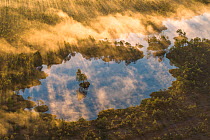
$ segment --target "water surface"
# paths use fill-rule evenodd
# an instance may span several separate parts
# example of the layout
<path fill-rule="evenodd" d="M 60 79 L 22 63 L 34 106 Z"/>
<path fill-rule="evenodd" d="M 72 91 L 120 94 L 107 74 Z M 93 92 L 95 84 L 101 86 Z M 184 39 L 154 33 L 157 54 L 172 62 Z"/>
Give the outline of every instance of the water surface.
<path fill-rule="evenodd" d="M 58 116 L 58 118 L 62 118 L 75 121 L 82 117 L 89 120 L 96 119 L 98 112 L 107 109 L 112 108 L 116 109 L 139 105 L 142 99 L 149 98 L 150 93 L 162 89 L 167 89 L 171 84 L 174 79 L 168 71 L 170 69 L 174 67 L 170 65 L 168 58 L 156 58 L 152 56 L 147 56 L 147 51 L 148 44 L 145 38 L 148 37 L 141 34 L 130 33 L 122 35 L 120 39 L 116 40 L 124 40 L 134 44 L 139 43 L 146 46 L 140 50 L 144 51 L 145 56 L 134 63 L 128 64 L 124 61 L 118 63 L 114 61 L 106 62 L 101 59 L 93 58 L 88 60 L 81 55 L 78 51 L 75 56 L 72 56 L 70 60 L 58 65 L 54 65 L 49 68 L 46 65 L 42 70 L 49 75 L 46 79 L 41 80 L 42 85 L 31 88 L 22 93 L 24 97 L 32 96 L 34 100 L 44 100 L 49 107 L 49 112 Z M 172 43 L 174 36 L 175 38 L 177 29 L 183 29 L 189 38 L 200 37 L 210 38 L 210 28 L 208 28 L 210 24 L 210 14 L 205 13 L 205 14 L 185 20 L 184 19 L 178 21 L 169 19 L 162 22 L 168 29 L 161 33 L 169 37 Z M 80 82 L 76 81 L 76 73 L 79 68 L 87 76 L 87 80 L 90 84 L 89 88 L 82 92 L 79 86 Z"/>

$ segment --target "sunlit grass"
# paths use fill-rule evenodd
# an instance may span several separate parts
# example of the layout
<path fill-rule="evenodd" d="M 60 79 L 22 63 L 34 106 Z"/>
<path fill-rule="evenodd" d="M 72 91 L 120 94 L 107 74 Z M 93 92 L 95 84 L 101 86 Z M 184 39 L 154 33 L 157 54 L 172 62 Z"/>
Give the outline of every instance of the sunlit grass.
<path fill-rule="evenodd" d="M 4 0 L 0 2 L 0 38 L 7 41 L 3 45 L 8 47 L 8 51 L 5 49 L 1 52 L 5 52 L 17 51 L 12 47 L 19 48 L 28 48 L 28 51 L 39 50 L 44 48 L 46 51 L 50 49 L 58 49 L 58 43 L 63 41 L 74 42 L 82 38 L 86 38 L 90 35 L 97 39 L 110 38 L 116 38 L 121 34 L 131 32 L 148 34 L 149 33 L 159 32 L 166 28 L 161 24 L 164 19 L 169 17 L 174 18 L 190 17 L 197 14 L 200 14 L 207 9 L 207 1 L 195 0 L 186 0 L 184 1 L 178 0 L 110 0 L 57 0 Z"/>

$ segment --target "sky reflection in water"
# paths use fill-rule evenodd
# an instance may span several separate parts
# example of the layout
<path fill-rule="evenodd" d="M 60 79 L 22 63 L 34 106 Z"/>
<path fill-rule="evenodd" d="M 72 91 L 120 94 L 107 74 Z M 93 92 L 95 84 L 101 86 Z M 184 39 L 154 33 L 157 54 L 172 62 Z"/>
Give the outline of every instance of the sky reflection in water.
<path fill-rule="evenodd" d="M 97 118 L 97 114 L 102 110 L 112 108 L 125 108 L 131 106 L 139 105 L 141 100 L 144 98 L 148 98 L 150 93 L 156 91 L 169 87 L 174 79 L 169 73 L 168 70 L 172 68 L 169 63 L 168 59 L 164 58 L 162 62 L 159 62 L 157 58 L 149 57 L 148 59 L 146 56 L 142 59 L 138 60 L 135 64 L 131 63 L 127 67 L 123 61 L 119 64 L 112 62 L 106 63 L 101 60 L 87 60 L 80 54 L 76 54 L 76 56 L 71 58 L 71 60 L 65 63 L 58 65 L 53 65 L 50 70 L 44 67 L 43 71 L 49 74 L 48 78 L 41 81 L 43 85 L 27 89 L 24 94 L 24 97 L 32 96 L 34 101 L 35 100 L 43 99 L 50 109 L 50 113 L 57 115 L 59 118 L 63 118 L 67 120 L 77 120 L 81 117 L 90 120 Z M 168 30 L 162 32 L 172 40 L 176 35 L 175 33 L 177 29 L 183 29 L 189 38 L 196 37 L 201 37 L 210 38 L 210 28 L 208 28 L 210 21 L 210 14 L 205 13 L 203 15 L 194 17 L 191 19 L 178 21 L 172 20 L 168 20 L 163 22 L 168 29 Z M 82 72 L 86 74 L 90 83 L 87 95 L 78 95 L 76 91 L 79 89 L 79 84 L 76 80 L 76 73 L 79 68 Z M 131 33 L 122 35 L 121 39 L 129 42 L 133 44 L 140 43 L 145 46 L 144 53 L 148 45 L 146 41 L 144 40 L 145 36 L 138 34 L 133 34 Z"/>
<path fill-rule="evenodd" d="M 131 106 L 139 105 L 141 100 L 144 98 L 148 98 L 150 93 L 157 90 L 162 89 L 169 87 L 173 79 L 168 72 L 171 67 L 168 60 L 162 62 L 158 62 L 157 58 L 152 58 L 148 59 L 144 58 L 140 60 L 138 60 L 136 64 L 131 64 L 126 66 L 124 62 L 118 64 L 114 62 L 106 63 L 101 60 L 87 60 L 83 58 L 79 53 L 68 62 L 59 65 L 55 65 L 51 67 L 51 69 L 44 68 L 43 70 L 50 75 L 44 80 L 42 80 L 42 85 L 25 90 L 24 96 L 32 96 L 34 100 L 43 99 L 49 106 L 51 113 L 55 114 L 59 117 L 64 118 L 70 120 L 76 120 L 81 116 L 87 119 L 93 119 L 97 117 L 98 112 L 105 109 L 114 108 L 125 108 Z M 78 100 L 78 96 L 83 96 L 81 95 L 77 95 L 77 91 L 79 88 L 79 84 L 76 80 L 76 73 L 79 68 L 82 72 L 86 74 L 91 85 L 89 87 L 87 96 L 82 100 Z"/>

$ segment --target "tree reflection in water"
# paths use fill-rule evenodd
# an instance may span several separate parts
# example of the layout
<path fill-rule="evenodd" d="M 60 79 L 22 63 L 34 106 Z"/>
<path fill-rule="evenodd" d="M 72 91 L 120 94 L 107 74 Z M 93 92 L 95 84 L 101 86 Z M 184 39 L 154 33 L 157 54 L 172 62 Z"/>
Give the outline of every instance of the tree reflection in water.
<path fill-rule="evenodd" d="M 165 139 L 208 139 L 210 135 L 209 127 L 210 125 L 210 99 L 209 95 L 210 89 L 210 40 L 206 39 L 195 38 L 189 41 L 187 38 L 183 38 L 184 33 L 179 30 L 179 36 L 175 38 L 175 46 L 172 47 L 167 54 L 167 58 L 178 68 L 170 70 L 170 72 L 176 79 L 169 89 L 152 93 L 150 98 L 143 100 L 139 106 L 134 107 L 130 107 L 126 109 L 111 109 L 100 112 L 97 119 L 92 121 L 88 121 L 81 119 L 75 122 L 67 122 L 63 120 L 57 119 L 52 114 L 42 113 L 48 110 L 47 106 L 42 101 L 38 101 L 38 108 L 36 109 L 39 113 L 30 112 L 31 109 L 37 106 L 34 102 L 23 98 L 22 96 L 15 93 L 13 91 L 36 85 L 33 81 L 44 78 L 43 72 L 35 69 L 36 68 L 32 60 L 28 56 L 21 54 L 20 56 L 16 56 L 17 60 L 15 63 L 6 63 L 1 69 L 1 87 L 0 91 L 1 95 L 0 110 L 0 139 L 66 139 L 145 139 L 145 138 L 158 140 Z M 79 100 L 83 99 L 87 94 L 90 84 L 87 80 L 87 76 L 78 68 L 76 75 L 76 79 L 79 83 L 79 87 L 78 92 L 82 95 Z M 23 79 L 17 80 L 22 74 L 26 74 Z M 26 108 L 30 109 L 29 111 L 23 110 Z M 28 81 L 24 82 L 24 78 Z"/>
<path fill-rule="evenodd" d="M 158 35 L 160 36 L 153 36 L 149 37 L 146 39 L 148 43 L 149 47 L 148 45 L 147 52 L 147 57 L 152 57 L 150 56 L 157 58 L 158 58 L 159 63 L 160 62 L 163 61 L 164 57 L 168 50 L 168 48 L 171 44 L 171 42 L 167 36 L 163 35 Z"/>
<path fill-rule="evenodd" d="M 78 69 L 78 71 L 76 73 L 76 79 L 79 83 L 79 89 L 75 92 L 77 92 L 77 97 L 79 101 L 85 98 L 87 94 L 89 86 L 90 86 L 90 84 L 87 80 L 87 76 L 86 75 L 82 73 L 80 69 Z"/>

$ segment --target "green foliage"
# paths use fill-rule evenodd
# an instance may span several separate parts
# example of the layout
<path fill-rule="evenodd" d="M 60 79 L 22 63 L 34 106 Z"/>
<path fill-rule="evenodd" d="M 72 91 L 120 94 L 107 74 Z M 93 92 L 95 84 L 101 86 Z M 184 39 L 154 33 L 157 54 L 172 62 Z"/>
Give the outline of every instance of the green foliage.
<path fill-rule="evenodd" d="M 159 37 L 153 36 L 148 38 L 148 40 L 147 40 L 149 45 L 148 50 L 159 51 L 163 51 L 163 50 L 168 48 L 171 43 L 169 39 L 163 35 L 162 35 Z"/>
<path fill-rule="evenodd" d="M 210 2 L 210 0 L 194 0 L 205 4 L 209 4 Z"/>
<path fill-rule="evenodd" d="M 1 91 L 0 90 L 1 97 L 2 95 L 0 102 L 0 111 L 1 109 L 9 112 L 11 112 L 9 111 L 15 112 L 19 110 L 24 110 L 25 108 L 30 109 L 31 109 L 36 106 L 35 102 L 27 100 L 26 100 L 20 95 L 18 95 L 11 91 L 6 91 L 8 92 L 4 91 L 5 92 Z"/>
<path fill-rule="evenodd" d="M 124 15 L 134 15 L 139 13 L 145 15 L 145 17 L 153 15 L 157 16 L 161 16 L 165 17 L 171 15 L 176 15 L 177 11 L 179 11 L 180 7 L 186 7 L 191 10 L 195 11 L 195 5 L 207 5 L 209 2 L 209 0 L 186 0 L 183 2 L 180 0 L 130 0 L 127 1 L 123 0 L 102 0 L 70 0 L 62 1 L 64 0 L 48 1 L 40 1 L 36 0 L 28 2 L 26 2 L 23 0 L 11 0 L 7 3 L 2 1 L 0 9 L 0 38 L 4 38 L 8 43 L 14 47 L 26 46 L 33 49 L 33 46 L 21 37 L 26 33 L 31 32 L 31 30 L 40 30 L 45 29 L 60 23 L 66 19 L 61 15 L 61 11 L 65 13 L 70 17 L 84 25 L 89 26 L 96 20 L 100 17 L 103 16 L 115 15 L 119 14 Z M 159 32 L 166 28 L 160 23 L 156 23 L 156 21 L 151 19 L 143 20 L 142 21 L 146 28 L 152 27 L 154 31 Z M 128 43 L 127 46 L 131 46 Z"/>
<path fill-rule="evenodd" d="M 209 68 L 210 62 L 207 60 L 210 60 L 210 53 L 209 49 L 210 41 L 207 39 L 202 39 L 196 38 L 189 41 L 187 41 L 184 37 L 182 40 L 178 40 L 175 38 L 176 41 L 179 46 L 173 47 L 171 48 L 170 53 L 167 54 L 167 58 L 169 58 L 172 63 L 176 66 L 180 68 L 179 69 L 171 70 L 169 71 L 178 79 L 174 83 L 175 86 L 175 84 L 184 90 L 190 92 L 196 91 L 197 92 L 202 92 L 207 93 L 208 90 L 209 92 L 209 81 L 210 67 Z M 180 31 L 182 36 L 183 33 Z M 184 45 L 183 47 L 183 43 L 184 41 Z"/>
<path fill-rule="evenodd" d="M 73 46 L 66 42 L 65 43 L 66 48 L 68 49 L 70 53 L 79 52 L 85 58 L 89 60 L 90 59 L 101 59 L 106 62 L 114 61 L 118 63 L 125 61 L 126 65 L 128 65 L 133 62 L 134 63 L 139 59 L 143 58 L 143 52 L 138 49 L 139 48 L 128 45 L 130 46 L 124 46 L 123 41 L 122 42 L 121 40 L 122 44 L 118 44 L 121 46 L 115 45 L 108 41 L 93 41 L 92 38 L 87 38 L 89 39 L 79 40 L 78 46 Z"/>
<path fill-rule="evenodd" d="M 33 69 L 42 62 L 34 63 L 33 59 L 38 60 L 33 54 L 25 54 L 6 56 L 0 56 L 3 61 L 1 69 L 1 78 L 6 81 L 8 79 L 9 82 L 2 82 L 1 98 L 0 107 L 0 128 L 4 124 L 9 131 L 5 134 L 0 136 L 1 139 L 24 139 L 28 137 L 31 139 L 113 139 L 128 139 L 143 138 L 160 140 L 169 139 L 194 139 L 202 137 L 204 139 L 209 138 L 209 105 L 210 65 L 210 41 L 206 39 L 195 38 L 189 41 L 184 38 L 184 46 L 182 40 L 176 40 L 178 45 L 171 48 L 167 54 L 167 57 L 177 68 L 170 71 L 176 79 L 168 90 L 153 92 L 150 98 L 142 100 L 142 102 L 139 106 L 122 109 L 110 109 L 99 112 L 97 120 L 89 121 L 82 119 L 75 122 L 69 122 L 57 119 L 54 115 L 42 113 L 48 110 L 47 106 L 40 102 L 34 109 L 39 112 L 37 117 L 30 117 L 34 114 L 29 111 L 24 111 L 25 108 L 34 108 L 34 102 L 25 100 L 21 95 L 14 94 L 13 89 L 17 89 L 24 86 L 18 86 L 22 81 L 20 73 L 24 73 L 29 79 L 27 82 L 33 81 L 35 76 L 39 77 L 40 71 Z M 129 50 L 127 55 L 131 53 L 134 48 L 126 47 L 120 47 L 116 45 L 112 46 L 109 42 L 100 42 L 90 39 L 88 43 L 82 39 L 80 43 L 92 47 L 82 49 L 78 51 L 77 47 L 66 44 L 67 50 L 70 50 L 72 55 L 77 51 L 89 58 L 106 56 L 110 53 L 115 60 L 124 60 L 127 56 L 122 57 L 117 55 L 125 51 Z M 21 115 L 30 118 L 24 123 L 24 118 L 19 121 L 15 120 L 14 118 Z M 51 53 L 56 57 L 61 59 L 60 54 L 65 54 L 62 49 L 59 53 Z M 111 47 L 116 50 L 116 54 L 109 52 Z M 82 71 L 78 68 L 77 75 L 82 75 Z M 179 36 L 185 36 L 185 34 L 179 30 Z M 16 116 L 8 121 L 6 117 Z M 92 54 L 90 50 L 92 49 L 97 52 Z M 101 44 L 102 48 L 100 49 L 97 43 Z M 17 76 L 20 81 L 14 80 Z M 83 77 L 78 79 L 83 80 L 87 78 Z M 15 78 L 8 77 L 13 75 Z M 14 62 L 12 64 L 10 60 Z"/>
<path fill-rule="evenodd" d="M 48 106 L 46 105 L 42 105 L 40 106 L 36 106 L 34 109 L 35 111 L 40 112 L 45 112 L 49 110 Z"/>
<path fill-rule="evenodd" d="M 100 117 L 97 121 L 97 125 L 96 126 L 100 129 L 106 129 L 107 126 L 109 122 L 109 120 L 105 117 L 101 118 Z"/>
<path fill-rule="evenodd" d="M 19 39 L 19 34 L 22 33 L 26 28 L 27 30 L 27 25 L 26 21 L 25 21 L 23 16 L 18 14 L 16 10 L 14 8 L 6 7 L 0 7 L 0 38 L 4 38 L 9 42 L 11 43 L 18 40 Z"/>
<path fill-rule="evenodd" d="M 85 83 L 80 83 L 79 86 L 84 88 L 88 88 L 90 85 L 90 83 L 88 82 L 83 82 Z"/>
<path fill-rule="evenodd" d="M 88 86 L 88 82 L 86 83 L 84 83 L 84 81 L 88 80 L 87 79 L 87 76 L 85 74 L 81 73 L 81 71 L 79 68 L 76 74 L 76 80 L 80 82 L 83 81 L 83 84 L 82 82 L 81 85 L 82 87 L 85 86 L 83 87 Z"/>
<path fill-rule="evenodd" d="M 43 63 L 42 58 L 42 57 L 39 51 L 37 51 L 37 52 L 33 54 L 33 60 L 34 58 L 33 62 L 34 60 L 34 65 L 35 67 L 42 66 Z"/>
<path fill-rule="evenodd" d="M 16 90 L 25 89 L 23 88 L 29 87 L 33 85 L 38 85 L 40 84 L 39 79 L 46 78 L 46 74 L 43 72 L 35 69 L 38 64 L 40 67 L 42 60 L 42 58 L 37 54 L 39 53 L 31 54 L 25 54 L 21 53 L 23 54 L 10 54 L 2 55 L 0 53 L 0 65 L 1 63 L 0 72 L 0 79 L 1 77 L 0 84 L 0 90 L 8 90 L 6 89 Z"/>
<path fill-rule="evenodd" d="M 26 100 L 26 108 L 30 109 L 36 106 L 36 103 L 35 102 Z"/>
<path fill-rule="evenodd" d="M 101 138 L 97 136 L 97 132 L 96 134 L 93 130 L 89 130 L 86 132 L 85 133 L 83 136 L 83 140 L 94 140 L 92 139 L 97 140 L 101 140 Z"/>

